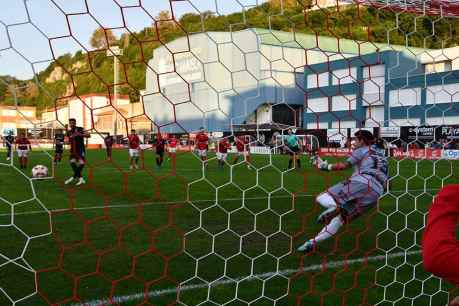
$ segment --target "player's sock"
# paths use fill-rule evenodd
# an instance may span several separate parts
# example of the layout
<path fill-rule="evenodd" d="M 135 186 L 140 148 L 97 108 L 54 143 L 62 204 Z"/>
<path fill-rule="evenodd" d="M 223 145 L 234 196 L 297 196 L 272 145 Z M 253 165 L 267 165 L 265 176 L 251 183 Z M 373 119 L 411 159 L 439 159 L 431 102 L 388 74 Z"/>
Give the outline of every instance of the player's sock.
<path fill-rule="evenodd" d="M 288 168 L 289 170 L 292 166 L 293 159 L 289 159 Z"/>
<path fill-rule="evenodd" d="M 338 215 L 331 220 L 329 224 L 325 226 L 313 240 L 317 243 L 318 243 L 327 239 L 335 235 L 344 223 L 341 216 L 339 215 Z"/>
<path fill-rule="evenodd" d="M 80 178 L 82 177 L 82 171 L 84 167 L 83 163 L 82 165 L 77 166 L 77 170 L 76 174 L 77 176 L 75 177 Z"/>
<path fill-rule="evenodd" d="M 297 168 L 301 168 L 301 160 L 299 159 L 297 159 Z"/>
<path fill-rule="evenodd" d="M 73 172 L 73 177 L 75 178 L 79 177 L 77 175 L 78 168 L 77 170 L 78 166 L 74 163 L 72 161 L 71 165 Z"/>

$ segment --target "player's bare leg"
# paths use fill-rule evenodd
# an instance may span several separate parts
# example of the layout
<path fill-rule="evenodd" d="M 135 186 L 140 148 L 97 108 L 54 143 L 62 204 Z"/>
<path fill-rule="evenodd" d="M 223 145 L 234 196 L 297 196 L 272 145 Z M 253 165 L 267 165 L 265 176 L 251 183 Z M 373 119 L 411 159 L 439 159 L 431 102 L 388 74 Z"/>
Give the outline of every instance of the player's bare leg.
<path fill-rule="evenodd" d="M 245 160 L 247 167 L 247 169 L 252 169 L 251 162 L 251 158 L 250 154 L 246 154 L 245 156 Z"/>

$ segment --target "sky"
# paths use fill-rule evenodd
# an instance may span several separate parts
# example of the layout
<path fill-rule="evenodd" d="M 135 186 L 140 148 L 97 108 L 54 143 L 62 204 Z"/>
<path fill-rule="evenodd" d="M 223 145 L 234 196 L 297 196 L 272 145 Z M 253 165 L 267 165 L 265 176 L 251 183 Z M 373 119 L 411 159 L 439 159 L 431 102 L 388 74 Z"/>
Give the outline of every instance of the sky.
<path fill-rule="evenodd" d="M 0 11 L 0 75 L 11 75 L 21 79 L 30 79 L 35 73 L 44 69 L 56 58 L 66 53 L 73 53 L 80 49 L 92 50 L 89 41 L 92 33 L 99 27 L 110 28 L 124 28 L 114 31 L 118 37 L 128 29 L 132 31 L 138 31 L 147 26 L 151 26 L 152 20 L 150 16 L 157 16 L 161 10 L 171 11 L 171 7 L 177 19 L 185 13 L 197 13 L 209 10 L 221 15 L 244 10 L 265 0 L 262 0 L 163 0 L 7 0 L 7 6 L 4 2 Z"/>

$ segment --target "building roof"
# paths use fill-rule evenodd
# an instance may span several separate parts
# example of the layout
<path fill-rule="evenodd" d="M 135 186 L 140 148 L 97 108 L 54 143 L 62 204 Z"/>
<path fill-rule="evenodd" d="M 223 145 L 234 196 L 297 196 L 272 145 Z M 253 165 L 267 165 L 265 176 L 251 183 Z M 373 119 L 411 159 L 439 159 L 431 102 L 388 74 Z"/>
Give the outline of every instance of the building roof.
<path fill-rule="evenodd" d="M 377 43 L 354 40 L 329 36 L 324 36 L 313 34 L 308 34 L 296 32 L 288 32 L 257 28 L 250 29 L 255 31 L 260 39 L 262 44 L 285 47 L 312 50 L 319 50 L 327 52 L 354 54 L 366 54 L 384 51 L 403 51 L 415 55 L 427 51 L 428 49 L 397 45 L 391 45 L 384 43 Z"/>

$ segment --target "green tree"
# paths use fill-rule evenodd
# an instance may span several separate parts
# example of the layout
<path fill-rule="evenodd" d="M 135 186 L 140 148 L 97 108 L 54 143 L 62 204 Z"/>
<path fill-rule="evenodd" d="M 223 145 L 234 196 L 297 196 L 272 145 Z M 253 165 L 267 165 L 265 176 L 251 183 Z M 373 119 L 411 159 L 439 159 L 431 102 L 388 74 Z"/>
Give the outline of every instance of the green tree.
<path fill-rule="evenodd" d="M 90 40 L 90 43 L 93 48 L 100 49 L 105 49 L 112 45 L 116 42 L 116 38 L 112 31 L 107 29 L 102 28 L 98 28 L 98 29 L 94 31 Z"/>

